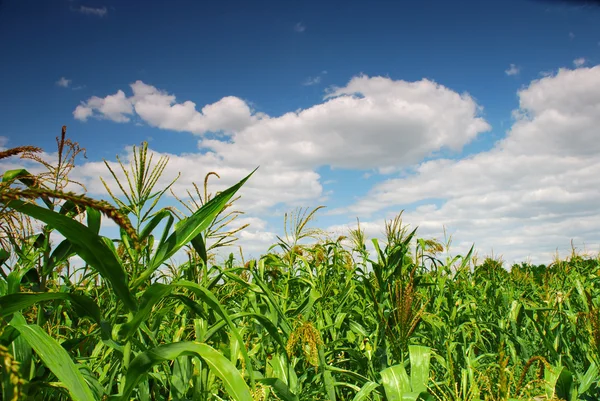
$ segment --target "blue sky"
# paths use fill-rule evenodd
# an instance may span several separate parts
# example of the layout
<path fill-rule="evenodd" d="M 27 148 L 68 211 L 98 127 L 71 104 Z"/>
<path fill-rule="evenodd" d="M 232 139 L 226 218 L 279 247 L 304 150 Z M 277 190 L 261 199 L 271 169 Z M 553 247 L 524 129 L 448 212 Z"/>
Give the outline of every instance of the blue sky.
<path fill-rule="evenodd" d="M 440 237 L 443 227 L 454 235 L 457 252 L 474 242 L 483 256 L 492 252 L 511 260 L 547 261 L 553 251 L 569 249 L 571 241 L 597 252 L 600 241 L 600 214 L 594 204 L 600 197 L 592 188 L 596 181 L 588 170 L 598 162 L 588 144 L 597 139 L 600 62 L 600 8 L 539 1 L 425 1 L 421 2 L 297 1 L 224 2 L 170 1 L 3 1 L 0 5 L 0 86 L 3 147 L 36 144 L 51 153 L 61 126 L 67 124 L 69 136 L 87 148 L 88 157 L 76 172 L 94 194 L 104 196 L 96 176 L 104 173 L 98 161 L 128 154 L 128 147 L 148 139 L 153 150 L 173 156 L 169 175 L 182 170 L 181 192 L 213 168 L 222 175 L 221 186 L 231 184 L 258 164 L 262 165 L 241 202 L 254 226 L 240 242 L 256 253 L 280 232 L 283 213 L 297 206 L 328 205 L 317 224 L 336 231 L 360 218 L 371 237 L 380 234 L 383 220 L 406 208 L 406 222 L 422 227 L 422 236 Z M 172 105 L 188 103 L 187 115 L 177 114 Z M 106 98 L 123 92 L 112 100 L 117 111 L 106 108 Z M 139 81 L 136 94 L 130 85 Z"/>

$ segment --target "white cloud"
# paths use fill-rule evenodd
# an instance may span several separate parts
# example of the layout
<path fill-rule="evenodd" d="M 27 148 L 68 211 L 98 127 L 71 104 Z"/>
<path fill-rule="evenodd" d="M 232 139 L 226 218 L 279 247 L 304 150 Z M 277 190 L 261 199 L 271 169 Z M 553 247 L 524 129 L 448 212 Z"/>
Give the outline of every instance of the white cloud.
<path fill-rule="evenodd" d="M 176 97 L 140 81 L 131 85 L 134 95 L 128 98 L 120 91 L 103 99 L 94 97 L 83 103 L 73 112 L 76 118 L 84 120 L 93 114 L 119 122 L 127 121 L 132 107 L 138 117 L 150 125 L 165 129 L 201 134 L 222 131 L 229 133 L 228 141 L 204 138 L 198 143 L 202 149 L 214 152 L 227 166 L 249 168 L 249 162 L 279 169 L 300 169 L 310 171 L 320 166 L 355 168 L 385 168 L 406 166 L 443 150 L 459 151 L 480 133 L 489 130 L 489 125 L 479 116 L 481 109 L 468 94 L 460 94 L 429 80 L 413 82 L 397 81 L 381 77 L 358 76 L 352 79 L 345 88 L 333 88 L 321 104 L 277 117 L 254 113 L 244 101 L 236 97 L 226 97 L 197 111 L 194 102 L 176 103 Z M 108 98 L 123 107 L 105 110 Z"/>
<path fill-rule="evenodd" d="M 262 165 L 266 163 L 312 169 L 326 165 L 333 167 L 361 169 L 408 165 L 444 149 L 458 151 L 480 133 L 489 129 L 489 125 L 479 116 L 480 109 L 468 94 L 461 95 L 432 81 L 424 80 L 416 82 L 396 81 L 387 78 L 359 76 L 352 79 L 346 87 L 333 89 L 322 103 L 300 111 L 287 113 L 279 117 L 265 116 L 246 128 L 233 134 L 229 142 L 205 139 L 200 142 L 202 147 L 207 148 L 222 156 L 227 163 L 235 165 L 240 160 L 254 160 Z"/>
<path fill-rule="evenodd" d="M 83 5 L 79 7 L 78 11 L 83 14 L 88 15 L 92 15 L 100 17 L 105 17 L 108 11 L 106 7 L 91 7 L 83 6 Z"/>
<path fill-rule="evenodd" d="M 586 63 L 586 59 L 582 57 L 574 60 L 573 61 L 574 66 L 577 68 L 581 67 Z"/>
<path fill-rule="evenodd" d="M 72 81 L 73 80 L 68 79 L 64 77 L 61 77 L 57 82 L 56 80 L 56 85 L 62 87 L 66 88 L 69 87 Z"/>
<path fill-rule="evenodd" d="M 90 117 L 95 116 L 101 118 L 109 119 L 115 122 L 129 122 L 130 118 L 126 115 L 133 115 L 133 107 L 130 100 L 126 98 L 125 93 L 120 90 L 113 95 L 109 95 L 104 98 L 100 98 L 96 96 L 92 97 L 78 106 L 73 112 L 74 118 L 85 122 Z"/>
<path fill-rule="evenodd" d="M 8 138 L 4 136 L 0 136 L 0 150 L 4 150 L 5 148 L 5 146 L 8 142 Z"/>
<path fill-rule="evenodd" d="M 131 87 L 133 91 L 133 97 L 129 98 L 137 114 L 150 125 L 158 128 L 189 132 L 197 134 L 203 134 L 210 131 L 223 131 L 227 132 L 242 129 L 256 120 L 259 115 L 252 116 L 252 112 L 249 106 L 241 99 L 231 96 L 225 97 L 215 103 L 204 106 L 200 111 L 196 111 L 196 103 L 189 101 L 181 103 L 176 103 L 176 97 L 140 81 L 136 81 Z"/>
<path fill-rule="evenodd" d="M 511 76 L 518 75 L 520 72 L 520 67 L 519 67 L 514 64 L 510 64 L 510 66 L 505 72 L 506 75 Z"/>
<path fill-rule="evenodd" d="M 322 192 L 319 175 L 313 171 L 296 169 L 287 167 L 266 165 L 261 167 L 240 191 L 242 199 L 237 203 L 242 211 L 256 213 L 262 213 L 281 202 L 290 205 L 310 203 L 321 196 Z M 248 160 L 235 166 L 227 165 L 222 158 L 212 153 L 186 153 L 178 155 L 157 152 L 150 149 L 154 154 L 154 160 L 161 156 L 169 156 L 169 162 L 158 183 L 157 187 L 164 187 L 169 183 L 180 173 L 182 174 L 172 189 L 180 197 L 186 197 L 186 190 L 193 190 L 192 182 L 201 186 L 207 173 L 213 171 L 218 172 L 221 179 L 210 178 L 209 189 L 212 193 L 223 190 L 233 185 L 258 166 L 254 161 Z M 119 193 L 118 187 L 108 172 L 103 162 L 89 162 L 75 168 L 73 175 L 74 180 L 84 183 L 90 193 L 104 196 L 108 195 L 98 177 L 102 176 L 116 193 Z M 133 155 L 129 147 L 121 157 L 126 163 L 132 161 Z M 119 178 L 124 179 L 116 162 L 109 162 L 114 171 L 119 172 Z"/>
<path fill-rule="evenodd" d="M 306 30 L 306 26 L 301 22 L 297 22 L 294 27 L 294 31 L 301 33 L 305 31 Z"/>
<path fill-rule="evenodd" d="M 245 102 L 235 97 L 227 97 L 198 111 L 192 102 L 177 103 L 175 97 L 139 81 L 132 85 L 133 96 L 113 95 L 103 99 L 92 98 L 75 109 L 76 117 L 84 120 L 92 115 L 117 121 L 127 118 L 128 107 L 107 116 L 105 102 L 111 96 L 127 102 L 139 118 L 149 125 L 167 129 L 193 132 L 199 134 L 209 131 L 229 131 L 227 142 L 203 137 L 199 142 L 200 152 L 169 155 L 170 161 L 158 185 L 164 186 L 179 173 L 184 173 L 172 189 L 181 197 L 194 183 L 202 183 L 206 174 L 211 171 L 217 171 L 223 179 L 210 181 L 212 191 L 222 190 L 232 185 L 260 164 L 260 168 L 241 190 L 240 209 L 254 215 L 268 212 L 279 205 L 285 208 L 314 205 L 323 201 L 324 193 L 320 175 L 315 170 L 322 165 L 353 168 L 404 167 L 443 149 L 458 150 L 490 126 L 479 116 L 480 108 L 467 94 L 462 95 L 428 80 L 415 82 L 395 81 L 387 78 L 359 76 L 353 79 L 344 88 L 334 88 L 321 104 L 277 117 L 253 113 Z M 107 195 L 97 176 L 108 177 L 104 163 L 90 162 L 76 168 L 73 178 L 86 184 L 91 194 Z M 255 249 L 272 241 L 275 235 L 268 229 L 261 228 L 256 231 L 246 231 L 241 238 L 245 244 L 253 241 Z M 133 157 L 129 148 L 123 158 L 126 162 Z"/>
<path fill-rule="evenodd" d="M 196 110 L 195 102 L 187 101 L 177 104 L 175 96 L 139 81 L 130 85 L 134 95 L 128 98 L 122 90 L 104 98 L 92 97 L 77 107 L 73 113 L 75 118 L 84 121 L 93 116 L 108 119 L 117 122 L 126 122 L 130 121 L 129 115 L 137 114 L 140 118 L 150 125 L 158 128 L 202 134 L 211 131 L 229 131 L 242 129 L 261 115 L 252 116 L 250 107 L 242 100 L 236 97 L 225 97 L 215 103 L 204 106 L 201 111 Z"/>
<path fill-rule="evenodd" d="M 405 215 L 405 220 L 421 227 L 424 234 L 440 233 L 443 226 L 447 226 L 463 250 L 474 240 L 482 253 L 496 252 L 504 255 L 509 260 L 523 260 L 530 255 L 534 261 L 549 262 L 557 246 L 565 254 L 570 248 L 571 238 L 581 248 L 585 243 L 592 252 L 600 250 L 600 214 L 597 207 L 600 202 L 600 147 L 597 128 L 600 124 L 600 65 L 592 68 L 562 69 L 552 76 L 533 81 L 528 87 L 519 91 L 520 107 L 514 114 L 515 122 L 503 140 L 497 142 L 493 149 L 461 160 L 440 159 L 422 163 L 415 167 L 415 174 L 407 177 L 388 180 L 375 186 L 369 194 L 347 210 L 351 213 L 366 216 L 378 210 L 400 209 L 415 202 L 426 205 Z"/>

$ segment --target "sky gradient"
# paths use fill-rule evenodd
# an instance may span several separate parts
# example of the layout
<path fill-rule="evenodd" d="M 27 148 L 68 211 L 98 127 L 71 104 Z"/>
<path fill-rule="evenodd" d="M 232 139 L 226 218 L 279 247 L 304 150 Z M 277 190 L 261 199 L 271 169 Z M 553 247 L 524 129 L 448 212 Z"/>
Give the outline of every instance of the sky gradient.
<path fill-rule="evenodd" d="M 54 138 L 66 124 L 69 136 L 87 149 L 87 159 L 81 159 L 73 175 L 86 185 L 91 196 L 107 197 L 98 177 L 108 175 L 102 160 L 131 156 L 131 146 L 147 140 L 153 151 L 171 158 L 163 183 L 182 173 L 173 190 L 182 195 L 210 171 L 217 171 L 222 179 L 213 181 L 215 191 L 232 185 L 260 164 L 260 169 L 244 187 L 239 205 L 251 226 L 241 234 L 240 244 L 248 254 L 259 256 L 283 230 L 283 214 L 295 208 L 325 205 L 314 224 L 337 234 L 360 221 L 369 238 L 381 236 L 384 221 L 404 210 L 404 222 L 419 227 L 419 236 L 444 240 L 444 230 L 453 236 L 452 253 L 466 252 L 473 242 L 480 255 L 502 256 L 508 262 L 529 260 L 548 264 L 557 250 L 565 257 L 573 245 L 597 253 L 600 246 L 600 7 L 564 2 L 520 1 L 325 1 L 198 2 L 194 1 L 30 1 L 0 1 L 0 122 L 0 148 L 28 145 L 42 146 L 53 158 Z M 19 159 L 0 163 L 0 172 L 24 163 Z"/>

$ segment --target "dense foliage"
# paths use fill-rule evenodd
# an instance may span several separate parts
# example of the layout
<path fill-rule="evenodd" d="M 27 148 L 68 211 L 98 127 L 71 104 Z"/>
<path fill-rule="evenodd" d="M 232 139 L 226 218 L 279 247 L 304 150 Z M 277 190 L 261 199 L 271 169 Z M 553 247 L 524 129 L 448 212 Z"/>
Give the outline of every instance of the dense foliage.
<path fill-rule="evenodd" d="M 509 270 L 492 258 L 476 264 L 472 254 L 446 258 L 447 247 L 433 240 L 422 239 L 403 225 L 400 216 L 386 223 L 385 241 L 367 240 L 359 227 L 344 238 L 334 238 L 308 225 L 317 210 L 300 210 L 286 217 L 286 234 L 260 260 L 238 261 L 233 255 L 218 265 L 213 257 L 218 248 L 234 243 L 237 230 L 229 228 L 240 212 L 232 211 L 236 192 L 249 177 L 214 197 L 196 187 L 184 203 L 186 214 L 171 208 L 159 208 L 159 200 L 169 188 L 154 189 L 168 160 L 152 161 L 146 145 L 134 150 L 134 162 L 108 171 L 119 183 L 120 193 L 110 192 L 112 204 L 65 191 L 76 184 L 68 180 L 80 147 L 66 139 L 64 128 L 55 165 L 40 160 L 37 147 L 21 147 L 0 152 L 0 159 L 19 155 L 42 162 L 43 172 L 33 175 L 25 170 L 3 171 L 0 193 L 0 387 L 2 400 L 130 400 L 421 400 L 600 399 L 600 260 L 574 254 L 567 260 L 558 260 L 548 266 L 516 265 Z M 110 219 L 120 227 L 118 239 L 100 236 L 101 219 Z M 83 260 L 83 267 L 75 268 L 74 256 Z"/>

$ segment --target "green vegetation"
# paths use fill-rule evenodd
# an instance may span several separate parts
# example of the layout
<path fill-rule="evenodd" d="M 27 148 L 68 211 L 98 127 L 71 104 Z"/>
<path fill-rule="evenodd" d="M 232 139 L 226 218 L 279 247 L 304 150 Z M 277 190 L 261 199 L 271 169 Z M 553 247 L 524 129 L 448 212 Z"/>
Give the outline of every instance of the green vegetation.
<path fill-rule="evenodd" d="M 301 210 L 286 216 L 286 234 L 261 259 L 238 262 L 233 255 L 217 266 L 214 255 L 217 249 L 234 243 L 238 229 L 229 229 L 240 212 L 233 210 L 236 193 L 249 177 L 215 196 L 195 186 L 183 214 L 172 208 L 159 208 L 159 200 L 170 188 L 155 188 L 167 160 L 152 161 L 145 144 L 135 150 L 133 164 L 108 171 L 119 180 L 120 193 L 111 193 L 112 204 L 67 192 L 70 174 L 80 147 L 66 139 L 63 128 L 56 166 L 39 159 L 37 148 L 23 147 L 0 152 L 0 159 L 18 155 L 41 162 L 45 172 L 33 175 L 24 170 L 4 171 L 0 188 L 0 385 L 2 400 L 311 400 L 494 400 L 529 399 L 600 400 L 600 260 L 576 255 L 548 266 L 516 265 L 508 270 L 492 258 L 476 264 L 471 253 L 453 258 L 444 256 L 448 246 L 420 238 L 402 224 L 400 216 L 386 223 L 385 241 L 372 240 L 376 252 L 367 252 L 367 239 L 359 227 L 344 238 L 329 238 L 326 233 L 308 227 L 317 210 Z M 119 238 L 100 236 L 101 219 L 109 218 L 119 226 Z M 72 267 L 73 256 L 83 259 L 83 268 Z"/>

